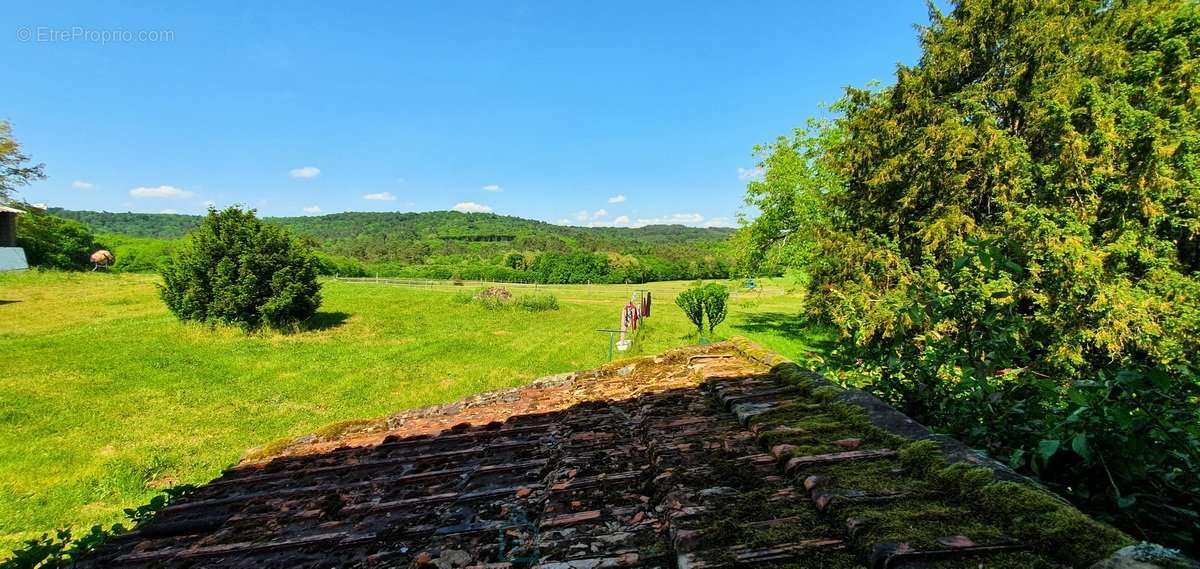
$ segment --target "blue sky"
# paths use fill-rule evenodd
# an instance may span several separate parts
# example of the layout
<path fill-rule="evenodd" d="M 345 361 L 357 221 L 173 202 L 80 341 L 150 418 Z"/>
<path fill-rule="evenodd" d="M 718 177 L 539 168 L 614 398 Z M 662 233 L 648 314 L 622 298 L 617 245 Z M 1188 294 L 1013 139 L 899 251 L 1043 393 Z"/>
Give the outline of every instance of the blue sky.
<path fill-rule="evenodd" d="M 914 25 L 928 22 L 923 1 L 835 2 L 678 2 L 486 1 L 467 2 L 311 3 L 288 2 L 18 3 L 7 6 L 1 38 L 8 80 L 0 93 L 0 119 L 8 119 L 27 153 L 47 165 L 48 179 L 21 190 L 22 199 L 76 210 L 200 213 L 208 204 L 247 204 L 270 216 L 359 211 L 485 210 L 554 222 L 637 225 L 655 222 L 730 225 L 740 208 L 753 145 L 786 133 L 840 95 L 843 86 L 890 81 L 898 62 L 915 63 L 919 53 Z"/>

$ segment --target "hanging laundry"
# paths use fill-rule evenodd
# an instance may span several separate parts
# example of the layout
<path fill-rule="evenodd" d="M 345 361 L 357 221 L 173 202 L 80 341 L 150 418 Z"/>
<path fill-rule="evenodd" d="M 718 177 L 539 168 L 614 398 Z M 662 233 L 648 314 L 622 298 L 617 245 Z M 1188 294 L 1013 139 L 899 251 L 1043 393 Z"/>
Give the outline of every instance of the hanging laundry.
<path fill-rule="evenodd" d="M 624 309 L 623 322 L 627 324 L 627 328 L 632 331 L 637 329 L 639 318 L 639 311 L 637 306 L 634 302 L 635 298 L 631 297 L 630 301 L 625 305 Z"/>

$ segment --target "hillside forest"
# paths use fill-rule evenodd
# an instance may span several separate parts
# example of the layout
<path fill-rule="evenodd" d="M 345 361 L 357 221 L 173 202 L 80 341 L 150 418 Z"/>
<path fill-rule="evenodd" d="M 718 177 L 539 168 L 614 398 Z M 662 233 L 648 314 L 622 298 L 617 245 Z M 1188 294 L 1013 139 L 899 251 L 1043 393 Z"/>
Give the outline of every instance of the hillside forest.
<path fill-rule="evenodd" d="M 588 228 L 563 226 L 502 215 L 446 211 L 415 213 L 388 212 L 376 213 L 355 212 L 309 217 L 278 217 L 265 219 L 305 240 L 317 251 L 321 272 L 328 275 L 480 280 L 561 284 L 592 283 L 639 283 L 666 280 L 728 278 L 733 270 L 732 253 L 727 241 L 733 229 L 661 225 L 632 228 Z M 129 272 L 155 272 L 185 235 L 199 224 L 201 216 L 170 214 L 118 213 L 50 209 L 49 215 L 81 223 L 98 235 L 97 241 L 112 249 L 117 259 L 114 270 Z"/>

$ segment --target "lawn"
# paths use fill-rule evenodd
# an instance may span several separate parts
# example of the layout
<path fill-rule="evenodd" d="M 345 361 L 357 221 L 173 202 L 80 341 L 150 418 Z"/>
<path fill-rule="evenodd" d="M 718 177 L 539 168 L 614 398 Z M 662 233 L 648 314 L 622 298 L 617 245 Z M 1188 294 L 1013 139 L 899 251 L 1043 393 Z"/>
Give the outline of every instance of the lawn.
<path fill-rule="evenodd" d="M 308 330 L 293 334 L 253 333 L 183 324 L 173 318 L 158 299 L 153 276 L 24 272 L 0 275 L 0 516 L 0 558 L 20 541 L 64 525 L 84 526 L 122 521 L 122 509 L 144 503 L 162 488 L 181 483 L 201 483 L 215 477 L 248 449 L 282 437 L 304 435 L 332 422 L 383 415 L 400 409 L 451 401 L 473 393 L 519 385 L 541 376 L 597 366 L 607 360 L 608 336 L 595 330 L 616 327 L 620 306 L 635 287 L 618 285 L 540 287 L 559 296 L 562 309 L 548 312 L 496 311 L 456 301 L 456 287 L 415 288 L 368 283 L 326 282 L 322 309 Z M 718 336 L 742 334 L 797 359 L 821 350 L 823 337 L 798 322 L 799 295 L 787 293 L 783 282 L 772 282 L 761 292 L 735 293 L 728 322 L 717 329 Z M 655 353 L 696 340 L 672 297 L 688 283 L 658 283 L 645 286 L 656 294 L 655 310 L 630 355 Z"/>

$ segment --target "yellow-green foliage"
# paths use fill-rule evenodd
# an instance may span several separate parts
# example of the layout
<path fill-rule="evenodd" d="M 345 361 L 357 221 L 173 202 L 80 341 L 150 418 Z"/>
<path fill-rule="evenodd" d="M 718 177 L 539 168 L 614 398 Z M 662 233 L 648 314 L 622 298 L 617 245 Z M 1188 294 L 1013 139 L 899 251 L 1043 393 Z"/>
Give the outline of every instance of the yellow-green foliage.
<path fill-rule="evenodd" d="M 747 199 L 762 211 L 738 241 L 750 244 L 747 261 L 769 260 L 806 272 L 810 314 L 839 329 L 841 372 L 921 421 L 959 436 L 1068 491 L 1077 502 L 1153 539 L 1188 546 L 1200 532 L 1200 222 L 1200 113 L 1195 88 L 1200 61 L 1200 3 L 1191 1 L 955 0 L 920 32 L 922 56 L 917 64 L 898 68 L 893 86 L 848 90 L 829 117 L 761 149 L 764 178 L 748 186 Z"/>

